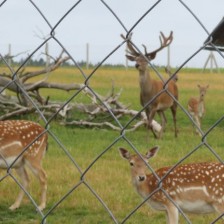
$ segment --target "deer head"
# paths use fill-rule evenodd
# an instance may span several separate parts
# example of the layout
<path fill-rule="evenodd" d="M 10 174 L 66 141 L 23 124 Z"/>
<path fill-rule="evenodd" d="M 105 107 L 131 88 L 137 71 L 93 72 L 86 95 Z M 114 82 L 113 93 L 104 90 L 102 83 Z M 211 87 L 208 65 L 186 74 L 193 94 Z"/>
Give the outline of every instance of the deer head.
<path fill-rule="evenodd" d="M 148 63 L 148 61 L 155 59 L 157 52 L 161 51 L 164 48 L 168 46 L 172 43 L 173 39 L 173 32 L 171 31 L 169 36 L 167 38 L 161 31 L 160 34 L 159 38 L 160 40 L 160 47 L 151 52 L 147 52 L 147 49 L 145 45 L 143 45 L 144 49 L 144 55 L 139 53 L 133 46 L 133 45 L 131 42 L 132 33 L 127 37 L 129 38 L 125 38 L 125 36 L 121 34 L 121 37 L 125 40 L 127 40 L 127 46 L 128 48 L 126 56 L 130 61 L 136 61 L 136 68 L 139 70 L 145 69 Z"/>
<path fill-rule="evenodd" d="M 199 83 L 197 86 L 199 89 L 199 96 L 201 97 L 198 97 L 202 100 L 203 100 L 206 94 L 207 90 L 209 87 L 209 85 L 203 86 L 202 87 Z"/>
<path fill-rule="evenodd" d="M 141 182 L 146 180 L 146 173 L 148 169 L 146 163 L 148 163 L 149 159 L 155 156 L 157 153 L 159 149 L 159 148 L 157 145 L 146 152 L 146 154 L 141 156 L 141 158 L 138 154 L 132 155 L 131 155 L 129 151 L 123 148 L 119 148 L 119 150 L 121 157 L 129 161 L 129 163 L 131 167 L 132 179 L 134 183 L 136 183 Z"/>

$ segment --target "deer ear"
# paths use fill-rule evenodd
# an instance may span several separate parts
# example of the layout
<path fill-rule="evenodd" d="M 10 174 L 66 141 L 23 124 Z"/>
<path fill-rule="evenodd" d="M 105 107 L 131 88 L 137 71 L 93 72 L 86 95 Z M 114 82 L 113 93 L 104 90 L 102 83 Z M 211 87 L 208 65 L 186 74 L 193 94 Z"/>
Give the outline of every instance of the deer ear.
<path fill-rule="evenodd" d="M 208 89 L 209 88 L 209 84 L 205 87 Z"/>
<path fill-rule="evenodd" d="M 148 151 L 146 154 L 146 158 L 148 159 L 155 156 L 157 153 L 159 149 L 159 148 L 160 147 L 156 146 L 154 147 L 149 150 Z"/>
<path fill-rule="evenodd" d="M 149 60 L 151 60 L 155 59 L 156 55 L 156 52 L 152 52 L 154 53 L 149 53 L 145 55 Z"/>
<path fill-rule="evenodd" d="M 201 87 L 200 84 L 197 84 L 197 87 L 200 88 Z"/>
<path fill-rule="evenodd" d="M 121 157 L 125 159 L 129 159 L 130 158 L 130 154 L 129 151 L 123 148 L 119 148 L 119 150 Z"/>
<path fill-rule="evenodd" d="M 127 55 L 126 54 L 127 59 L 131 61 L 135 61 L 135 56 Z"/>

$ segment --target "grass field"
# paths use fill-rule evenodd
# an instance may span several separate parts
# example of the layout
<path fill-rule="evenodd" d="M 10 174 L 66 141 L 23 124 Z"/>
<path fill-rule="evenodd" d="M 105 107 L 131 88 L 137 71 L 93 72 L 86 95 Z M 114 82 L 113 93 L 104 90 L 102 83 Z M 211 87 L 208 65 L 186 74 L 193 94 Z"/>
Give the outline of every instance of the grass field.
<path fill-rule="evenodd" d="M 182 110 L 178 108 L 177 122 L 179 133 L 178 138 L 174 138 L 173 125 L 170 111 L 165 112 L 169 123 L 162 140 L 154 139 L 152 134 L 143 127 L 133 132 L 126 132 L 123 138 L 119 132 L 108 129 L 103 129 L 76 127 L 68 127 L 60 126 L 54 119 L 50 125 L 50 132 L 57 138 L 61 145 L 56 142 L 54 137 L 50 135 L 48 151 L 43 162 L 48 178 L 48 194 L 47 207 L 43 214 L 48 214 L 48 211 L 55 207 L 47 217 L 47 223 L 59 223 L 68 224 L 72 223 L 93 224 L 102 224 L 115 223 L 103 206 L 90 190 L 90 187 L 101 198 L 119 223 L 143 201 L 132 187 L 128 163 L 121 158 L 118 152 L 119 147 L 130 148 L 126 140 L 127 138 L 140 152 L 145 153 L 147 149 L 155 145 L 160 145 L 160 150 L 156 157 L 151 160 L 151 164 L 154 169 L 164 166 L 173 165 L 198 146 L 201 142 L 200 137 L 194 134 L 192 125 L 190 120 Z M 198 96 L 197 84 L 210 84 L 206 97 L 206 114 L 202 123 L 202 130 L 207 131 L 218 120 L 223 116 L 224 106 L 224 73 L 206 73 L 189 69 L 180 72 L 178 83 L 180 103 L 185 109 L 189 96 Z M 111 69 L 101 68 L 94 73 L 89 81 L 89 86 L 98 93 L 105 95 L 111 88 L 113 79 L 116 91 L 123 90 L 119 101 L 126 105 L 131 105 L 132 109 L 140 110 L 138 78 L 138 72 L 134 69 Z M 33 224 L 40 223 L 42 219 L 28 198 L 24 198 L 21 208 L 13 212 L 9 211 L 8 208 L 14 200 L 19 189 L 11 178 L 6 178 L 0 184 L 0 223 L 13 224 Z M 165 223 L 165 213 L 154 211 L 144 204 L 124 223 L 133 224 L 145 223 L 156 224 Z M 83 83 L 85 80 L 78 70 L 70 68 L 62 68 L 49 75 L 48 79 L 53 82 L 78 83 Z M 206 138 L 206 142 L 223 160 L 224 138 L 224 120 L 214 128 Z M 208 148 L 202 145 L 198 150 L 185 160 L 183 163 L 209 161 L 216 161 L 215 157 Z M 76 92 L 67 92 L 52 90 L 43 90 L 42 94 L 49 95 L 53 100 L 66 101 Z M 187 215 L 192 223 L 200 224 L 211 223 L 218 214 L 204 215 Z M 30 192 L 35 201 L 39 202 L 39 183 L 31 176 Z M 79 95 L 72 101 L 88 102 L 87 96 Z M 68 193 L 70 193 L 56 208 L 55 205 Z M 180 216 L 180 223 L 186 223 L 184 218 Z M 82 180 L 80 173 L 86 171 Z M 84 70 L 87 76 L 92 72 Z M 67 156 L 64 149 L 70 154 L 71 158 Z M 95 163 L 91 165 L 99 155 L 101 155 Z M 78 170 L 74 164 L 72 158 L 78 166 Z M 0 177 L 5 172 L 0 170 Z M 30 117 L 21 117 L 29 120 Z M 124 120 L 122 124 L 128 122 Z"/>

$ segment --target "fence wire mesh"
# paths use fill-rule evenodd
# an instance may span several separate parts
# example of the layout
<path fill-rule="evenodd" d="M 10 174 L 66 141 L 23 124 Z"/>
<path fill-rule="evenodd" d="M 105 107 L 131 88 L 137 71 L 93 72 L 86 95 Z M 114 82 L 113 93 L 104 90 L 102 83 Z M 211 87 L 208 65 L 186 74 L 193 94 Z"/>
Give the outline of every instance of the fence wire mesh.
<path fill-rule="evenodd" d="M 51 23 L 44 9 L 39 7 L 38 1 L 33 1 L 29 0 L 29 6 L 35 17 L 41 17 L 45 25 L 50 30 L 49 35 L 45 38 L 40 38 L 41 40 L 28 56 L 19 65 L 16 69 L 9 62 L 1 52 L 1 64 L 7 68 L 11 75 L 11 81 L 1 87 L 1 94 L 11 86 L 16 86 L 18 92 L 23 94 L 30 104 L 29 110 L 25 110 L 21 107 L 21 114 L 31 112 L 38 114 L 40 122 L 44 123 L 45 128 L 51 139 L 48 152 L 46 156 L 52 159 L 51 163 L 55 163 L 55 171 L 48 175 L 49 180 L 48 187 L 49 191 L 55 179 L 60 182 L 58 188 L 64 188 L 63 194 L 58 197 L 57 201 L 51 201 L 51 197 L 50 192 L 47 198 L 48 207 L 43 211 L 39 211 L 36 199 L 21 184 L 19 179 L 12 171 L 11 166 L 9 166 L 5 174 L 1 175 L 0 186 L 7 179 L 12 179 L 20 188 L 24 190 L 27 196 L 37 210 L 42 223 L 48 223 L 49 217 L 56 217 L 51 219 L 51 223 L 57 223 L 57 213 L 64 208 L 60 206 L 66 201 L 70 202 L 75 214 L 76 206 L 79 202 L 71 202 L 71 196 L 76 191 L 78 195 L 81 188 L 86 188 L 87 194 L 91 200 L 97 200 L 110 218 L 111 223 L 132 223 L 131 219 L 152 195 L 151 193 L 146 200 L 134 207 L 127 213 L 125 217 L 118 217 L 110 207 L 109 203 L 109 199 L 105 199 L 97 186 L 91 183 L 91 170 L 95 166 L 99 169 L 105 155 L 111 152 L 113 147 L 125 143 L 134 151 L 139 153 L 139 149 L 134 142 L 133 137 L 129 137 L 127 130 L 130 128 L 133 121 L 138 118 L 145 108 L 142 109 L 125 123 L 121 122 L 111 107 L 106 104 L 99 95 L 97 88 L 93 88 L 91 84 L 92 80 L 103 64 L 119 50 L 126 45 L 129 35 L 136 30 L 147 17 L 154 13 L 154 9 L 158 8 L 164 1 L 156 1 L 148 7 L 138 20 L 134 21 L 131 28 L 127 28 L 123 22 L 120 12 L 114 11 L 110 1 L 96 0 L 95 4 L 103 9 L 104 13 L 110 14 L 117 23 L 118 37 L 120 34 L 119 30 L 123 30 L 123 33 L 127 39 L 121 39 L 118 45 L 113 47 L 110 52 L 106 54 L 92 70 L 90 74 L 86 74 L 85 69 L 79 65 L 76 55 L 72 53 L 70 48 L 61 40 L 60 35 L 65 35 L 69 36 L 69 33 L 60 33 L 62 25 L 68 22 L 72 24 L 75 21 L 70 21 L 70 14 L 76 13 L 85 1 L 83 0 L 71 2 L 71 5 L 56 22 Z M 48 43 L 53 43 L 68 56 L 72 63 L 82 76 L 82 82 L 77 91 L 74 91 L 64 103 L 56 108 L 54 113 L 47 117 L 43 111 L 43 108 L 38 105 L 27 92 L 26 88 L 21 84 L 19 75 L 26 66 L 31 58 L 40 51 Z M 108 143 L 98 154 L 92 153 L 93 157 L 92 161 L 83 168 L 85 163 L 85 156 L 86 152 L 83 149 L 82 159 L 76 158 L 71 150 L 75 150 L 75 146 L 68 146 L 69 139 L 65 140 L 61 140 L 60 131 L 53 130 L 55 125 L 54 121 L 62 110 L 73 101 L 82 99 L 83 92 L 90 93 L 96 100 L 104 110 L 108 112 L 108 119 L 113 121 L 120 131 L 116 133 L 112 140 L 108 139 Z M 207 131 L 203 132 L 200 127 L 197 127 L 201 135 L 200 141 L 186 152 L 176 163 L 172 165 L 170 172 L 180 164 L 186 161 L 196 152 L 203 147 L 210 153 L 213 161 L 215 159 L 223 163 L 223 154 L 217 151 L 213 143 L 211 144 L 207 139 L 210 134 L 218 127 L 223 127 L 223 116 L 215 118 L 214 122 Z M 203 29 L 205 33 L 209 36 L 209 32 L 206 27 L 194 13 L 186 1 L 178 1 L 174 2 L 169 2 L 171 8 L 173 4 L 178 4 L 195 19 L 198 29 Z M 163 179 L 158 178 L 160 183 L 155 191 L 162 190 L 164 194 L 178 209 L 181 215 L 183 223 L 194 223 L 187 214 L 181 210 L 164 189 L 162 183 Z M 173 78 L 193 58 L 200 54 L 210 42 L 203 44 L 196 49 L 194 53 L 185 59 L 182 64 L 172 74 Z M 173 95 L 165 88 L 166 84 L 170 82 L 171 78 L 164 83 L 164 88 L 156 97 L 165 92 L 169 94 L 178 103 L 178 110 L 185 114 L 196 127 L 197 125 L 188 112 L 185 105 L 175 99 Z M 73 168 L 69 171 L 74 174 L 74 180 L 59 178 L 57 174 L 57 170 L 58 166 L 63 167 L 68 166 Z M 113 179 L 117 172 L 125 172 L 111 166 L 111 170 L 115 169 L 113 174 L 108 174 L 107 178 L 111 178 L 110 185 L 111 188 L 106 195 L 109 195 L 113 188 Z M 148 63 L 159 79 L 163 78 L 155 65 L 150 62 Z M 83 144 L 83 148 L 89 148 L 94 140 L 86 136 L 86 140 Z M 13 1 L 5 0 L 0 5 L 0 11 L 2 11 Z M 217 214 L 211 223 L 219 223 L 224 214 Z M 56 156 L 52 156 L 52 145 L 61 148 Z M 95 140 L 100 142 L 100 138 L 105 138 L 106 132 L 100 134 L 100 130 L 93 129 L 93 131 L 99 132 L 99 139 Z M 66 156 L 63 164 L 57 164 L 57 157 Z M 137 45 L 133 39 L 132 42 L 133 46 L 141 53 L 141 49 L 138 49 Z M 75 138 L 77 130 L 72 129 L 70 125 L 69 130 L 73 133 Z M 71 223 L 79 223 L 74 216 L 74 220 L 69 219 Z M 216 49 L 216 50 L 224 60 L 223 53 Z M 149 170 L 155 173 L 154 168 L 149 165 Z M 88 219 L 88 214 L 86 214 L 86 223 L 91 223 Z M 25 3 L 21 1 L 15 4 L 23 5 Z M 107 223 L 102 217 L 102 221 L 96 223 Z M 25 28 L 26 24 L 22 24 L 21 31 Z M 103 181 L 104 177 L 99 178 L 98 182 Z M 24 223 L 29 223 L 29 220 L 24 220 Z M 148 217 L 148 221 L 151 222 L 152 218 Z M 82 25 L 81 18 L 78 24 Z M 91 32 L 88 38 L 91 40 Z M 138 30 L 138 32 L 145 32 L 142 30 Z M 48 166 L 45 171 L 48 173 Z M 8 222 L 3 218 L 4 223 Z M 127 9 L 132 5 L 127 5 Z M 108 191 L 108 186 L 104 188 Z M 80 27 L 77 32 L 81 31 Z M 148 104 L 152 104 L 151 100 Z M 179 125 L 182 121 L 178 121 Z M 222 142 L 224 139 L 218 140 Z M 205 219 L 203 223 L 207 223 Z M 61 78 L 62 83 L 64 78 Z M 77 124 L 73 123 L 74 127 Z"/>

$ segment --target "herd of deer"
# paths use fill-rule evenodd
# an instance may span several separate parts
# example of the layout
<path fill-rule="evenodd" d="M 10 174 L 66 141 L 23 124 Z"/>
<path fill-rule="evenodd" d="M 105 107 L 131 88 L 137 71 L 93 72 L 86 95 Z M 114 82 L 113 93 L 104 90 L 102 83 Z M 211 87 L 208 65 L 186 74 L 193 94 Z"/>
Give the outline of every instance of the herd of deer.
<path fill-rule="evenodd" d="M 178 78 L 176 74 L 171 74 L 169 70 L 168 71 L 166 67 L 166 72 L 169 74 L 170 78 L 167 82 L 160 80 L 156 80 L 151 78 L 148 68 L 148 64 L 151 60 L 155 59 L 157 53 L 166 47 L 170 45 L 173 40 L 173 34 L 172 30 L 167 38 L 161 31 L 160 42 L 161 44 L 159 48 L 151 52 L 147 52 L 147 49 L 145 45 L 143 45 L 145 51 L 144 55 L 137 51 L 133 46 L 131 39 L 132 33 L 127 38 L 123 35 L 120 36 L 127 42 L 127 54 L 126 56 L 128 60 L 136 62 L 135 66 L 139 73 L 140 99 L 141 104 L 145 109 L 146 114 L 148 122 L 148 126 L 152 131 L 153 135 L 157 138 L 161 138 L 165 129 L 167 121 L 164 112 L 166 110 L 169 108 L 171 109 L 174 125 L 175 137 L 177 137 L 176 116 L 178 101 L 178 91 L 177 82 Z M 198 85 L 200 93 L 200 97 L 199 100 L 195 98 L 191 97 L 188 103 L 188 108 L 189 112 L 192 116 L 193 120 L 196 124 L 200 131 L 201 123 L 201 119 L 205 112 L 204 97 L 208 86 L 205 87 Z M 152 121 L 157 112 L 160 117 L 162 127 L 159 133 L 156 133 L 152 125 Z M 200 133 L 196 126 L 196 131 L 199 135 Z"/>
<path fill-rule="evenodd" d="M 215 211 L 224 216 L 224 164 L 220 163 L 197 163 L 180 165 L 175 168 L 170 167 L 166 167 L 159 169 L 152 174 L 147 174 L 148 166 L 148 159 L 154 156 L 158 150 L 158 147 L 154 147 L 144 155 L 139 154 L 131 155 L 127 149 L 119 148 L 120 155 L 130 162 L 132 182 L 137 191 L 147 202 L 153 209 L 165 211 L 167 215 L 167 223 L 172 224 L 177 224 L 179 210 L 186 212 L 200 214 L 214 212 Z M 7 169 L 7 174 L 11 176 L 11 169 L 15 168 L 21 180 L 21 189 L 15 202 L 10 207 L 10 211 L 19 208 L 24 194 L 27 190 L 29 182 L 26 166 L 28 166 L 35 176 L 39 179 L 41 188 L 41 201 L 38 208 L 41 212 L 46 206 L 46 199 L 47 185 L 46 174 L 42 167 L 42 159 L 47 149 L 48 141 L 47 131 L 37 123 L 31 121 L 21 120 L 10 120 L 6 121 L 0 121 L 0 168 Z M 174 123 L 175 137 L 177 137 L 176 116 L 178 101 L 177 75 L 171 75 L 170 79 L 166 82 L 155 80 L 151 78 L 148 69 L 148 63 L 156 57 L 157 52 L 170 45 L 173 39 L 173 32 L 167 37 L 161 32 L 160 40 L 161 46 L 148 54 L 146 47 L 144 46 L 145 51 L 144 55 L 135 50 L 131 41 L 131 36 L 127 37 L 121 36 L 127 42 L 128 52 L 126 56 L 129 60 L 136 62 L 136 68 L 139 72 L 140 98 L 141 105 L 145 108 L 148 121 L 148 126 L 152 131 L 156 138 L 161 138 L 167 122 L 164 111 L 170 107 Z M 196 126 L 196 132 L 200 134 L 200 121 L 205 112 L 204 98 L 208 85 L 204 87 L 199 85 L 198 86 L 200 93 L 199 99 L 191 98 L 188 103 L 188 110 Z M 152 122 L 156 112 L 160 116 L 162 128 L 160 134 L 156 133 L 152 127 Z"/>

